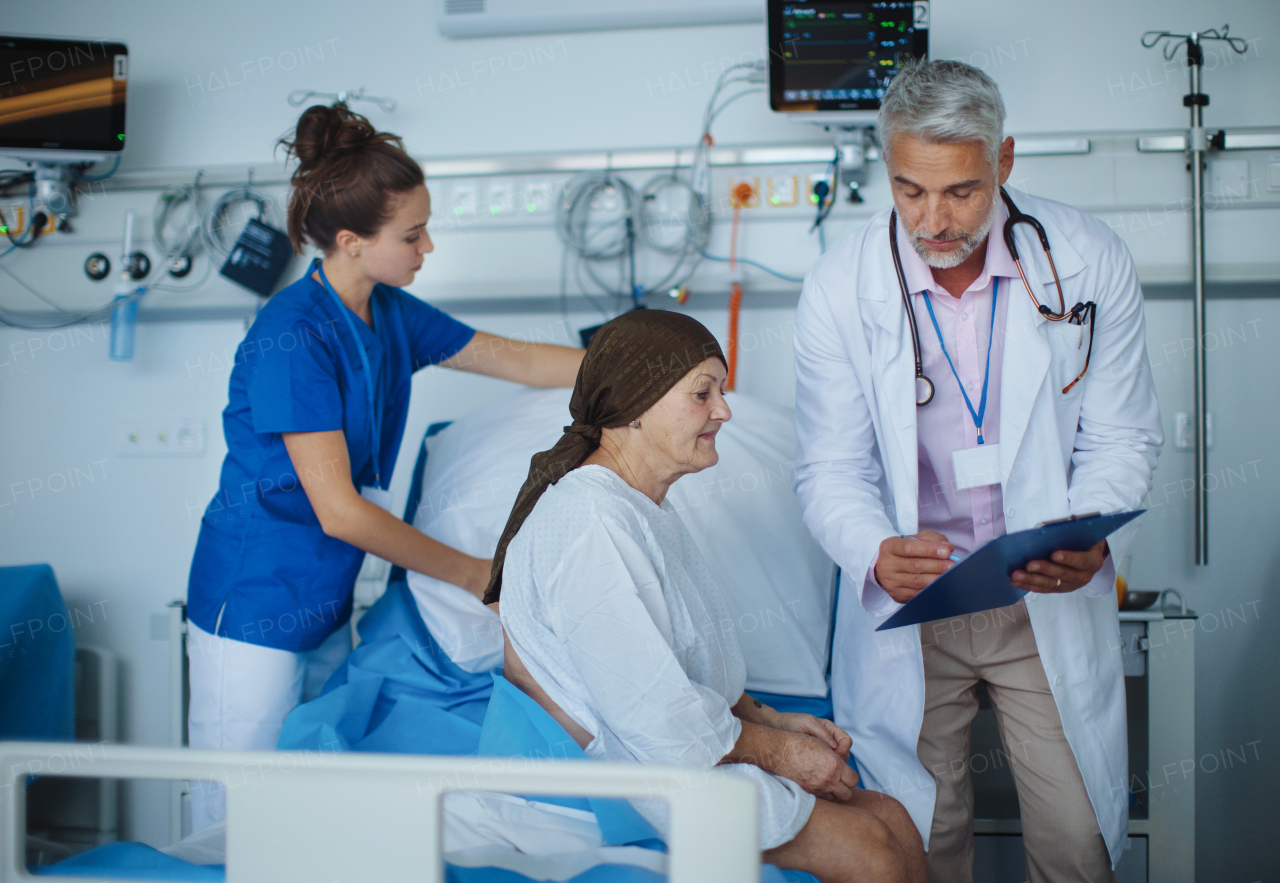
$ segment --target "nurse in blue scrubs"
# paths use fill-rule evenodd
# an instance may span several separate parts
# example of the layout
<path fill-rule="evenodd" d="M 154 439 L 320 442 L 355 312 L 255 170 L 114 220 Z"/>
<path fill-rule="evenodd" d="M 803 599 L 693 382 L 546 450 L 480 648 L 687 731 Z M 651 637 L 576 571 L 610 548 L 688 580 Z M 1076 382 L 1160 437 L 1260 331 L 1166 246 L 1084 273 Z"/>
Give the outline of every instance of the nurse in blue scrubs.
<path fill-rule="evenodd" d="M 300 702 L 313 697 L 350 650 L 353 588 L 366 552 L 483 595 L 491 564 L 435 541 L 391 513 L 389 484 L 404 432 L 413 372 L 435 364 L 541 387 L 573 386 L 583 351 L 560 346 L 515 342 L 474 330 L 404 291 L 434 247 L 425 229 L 432 208 L 423 173 L 394 135 L 377 132 L 365 118 L 340 105 L 308 108 L 285 146 L 298 161 L 289 208 L 289 233 L 296 252 L 309 242 L 323 252 L 301 279 L 279 292 L 262 308 L 236 354 L 223 421 L 228 450 L 217 491 L 202 520 L 188 586 L 190 680 L 189 739 L 192 748 L 274 750 L 284 717 Z M 225 796 L 216 784 L 192 783 L 193 831 L 225 816 Z"/>

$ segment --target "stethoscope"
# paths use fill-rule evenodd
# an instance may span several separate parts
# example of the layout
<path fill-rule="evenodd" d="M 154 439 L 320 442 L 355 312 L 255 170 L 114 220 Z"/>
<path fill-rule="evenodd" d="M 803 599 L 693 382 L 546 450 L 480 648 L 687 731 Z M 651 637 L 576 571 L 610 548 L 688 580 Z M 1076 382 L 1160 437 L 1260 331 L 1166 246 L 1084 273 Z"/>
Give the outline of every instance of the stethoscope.
<path fill-rule="evenodd" d="M 1097 308 L 1094 302 L 1078 303 L 1068 311 L 1065 307 L 1065 297 L 1052 255 L 1048 237 L 1041 223 L 1034 217 L 1019 210 L 1002 186 L 999 192 L 1006 205 L 1009 215 L 1003 227 L 1003 235 L 1007 248 L 1017 267 L 1025 288 L 1038 312 L 1050 321 L 1072 320 L 1072 324 L 1090 324 L 1089 348 L 1083 370 L 1062 392 L 1067 393 L 1084 375 L 1088 368 L 1093 339 L 1093 330 Z M 1040 303 L 1029 284 L 1021 263 L 1014 236 L 1015 226 L 1020 223 L 1027 223 L 1035 229 L 1050 267 L 1059 299 L 1059 311 L 1055 312 L 1048 306 Z M 904 308 L 908 317 L 914 355 L 916 406 L 921 407 L 931 403 L 935 393 L 935 386 L 932 380 L 924 374 L 918 325 L 902 266 L 896 234 L 896 208 L 889 218 L 889 241 Z"/>
<path fill-rule="evenodd" d="M 356 347 L 361 363 L 371 424 L 371 439 L 375 487 L 382 489 L 379 464 L 381 453 L 381 427 L 377 407 L 377 398 L 367 349 L 357 329 L 350 310 L 344 303 L 327 278 L 320 259 L 315 257 L 308 271 L 307 276 L 316 271 L 323 286 L 335 302 L 336 308 L 346 321 L 347 327 Z"/>

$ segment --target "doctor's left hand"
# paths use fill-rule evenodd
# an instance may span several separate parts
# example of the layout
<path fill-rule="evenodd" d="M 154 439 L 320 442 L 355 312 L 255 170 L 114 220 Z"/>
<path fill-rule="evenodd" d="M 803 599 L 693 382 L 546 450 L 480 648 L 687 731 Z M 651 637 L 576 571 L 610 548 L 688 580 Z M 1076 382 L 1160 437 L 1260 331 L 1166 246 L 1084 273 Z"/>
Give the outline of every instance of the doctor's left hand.
<path fill-rule="evenodd" d="M 779 713 L 774 721 L 773 726 L 777 729 L 808 735 L 823 741 L 842 759 L 847 759 L 851 746 L 851 737 L 832 721 L 801 713 Z"/>
<path fill-rule="evenodd" d="M 1104 540 L 1085 552 L 1057 551 L 1050 556 L 1051 561 L 1038 560 L 1029 562 L 1025 570 L 1015 570 L 1011 576 L 1011 582 L 1017 588 L 1040 593 L 1064 593 L 1074 591 L 1089 583 L 1102 566 L 1108 553 L 1108 543 Z"/>

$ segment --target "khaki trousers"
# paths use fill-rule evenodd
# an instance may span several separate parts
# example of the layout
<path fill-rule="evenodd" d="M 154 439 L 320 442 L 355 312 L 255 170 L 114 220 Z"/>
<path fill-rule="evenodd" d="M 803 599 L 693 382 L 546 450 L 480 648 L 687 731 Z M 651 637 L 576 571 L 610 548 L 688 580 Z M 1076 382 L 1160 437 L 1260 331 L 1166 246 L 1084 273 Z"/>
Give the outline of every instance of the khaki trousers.
<path fill-rule="evenodd" d="M 916 753 L 937 784 L 937 797 L 926 858 L 932 883 L 973 883 L 973 796 L 970 777 L 970 726 L 978 710 L 977 682 L 985 680 L 1018 790 L 1029 883 L 1112 882 L 1114 878 L 1107 849 L 1061 722 L 1040 658 L 1024 601 L 1010 607 L 921 625 L 925 680 L 925 711 Z"/>

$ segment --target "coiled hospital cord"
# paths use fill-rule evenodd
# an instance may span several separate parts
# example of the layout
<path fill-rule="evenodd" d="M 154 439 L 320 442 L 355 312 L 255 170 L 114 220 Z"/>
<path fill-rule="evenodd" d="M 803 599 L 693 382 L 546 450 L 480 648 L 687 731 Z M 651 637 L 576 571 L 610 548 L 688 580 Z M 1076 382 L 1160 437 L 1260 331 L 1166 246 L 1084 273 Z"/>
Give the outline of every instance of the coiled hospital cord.
<path fill-rule="evenodd" d="M 205 215 L 199 182 L 204 172 L 199 172 L 192 184 L 170 188 L 162 192 L 157 199 L 153 225 L 153 241 L 166 263 L 184 256 L 193 257 L 200 249 L 204 236 Z M 185 232 L 170 241 L 168 230 L 173 220 L 185 208 L 188 215 Z"/>
<path fill-rule="evenodd" d="M 589 172 L 578 176 L 567 183 L 557 204 L 555 223 L 557 234 L 568 248 L 586 260 L 604 260 L 617 258 L 625 254 L 628 240 L 627 220 L 635 210 L 636 194 L 632 186 L 609 172 Z M 614 218 L 601 222 L 594 213 L 600 210 L 603 201 L 616 193 L 622 211 Z"/>
<path fill-rule="evenodd" d="M 646 293 L 680 284 L 692 276 L 709 235 L 709 216 L 703 199 L 673 173 L 664 173 L 650 180 L 640 192 L 611 171 L 583 173 L 567 183 L 557 204 L 555 227 L 567 253 L 575 258 L 574 277 L 584 294 L 592 286 L 614 297 L 629 297 L 637 308 Z M 637 244 L 676 260 L 661 278 L 651 284 L 641 284 L 637 277 Z M 659 196 L 674 187 L 686 193 L 686 206 L 671 217 L 660 217 L 654 210 L 664 202 Z M 616 283 L 602 277 L 601 271 L 612 264 L 619 274 Z M 606 202 L 615 200 L 617 208 L 607 209 Z M 663 235 L 674 229 L 678 235 Z M 602 210 L 610 214 L 601 218 Z"/>
<path fill-rule="evenodd" d="M 248 203 L 254 203 L 258 209 L 257 219 L 261 221 L 265 216 L 269 203 L 267 198 L 255 192 L 249 186 L 227 192 L 215 202 L 208 213 L 202 226 L 202 242 L 205 250 L 211 258 L 221 262 L 230 254 L 231 246 L 224 241 L 222 231 L 227 225 L 227 217 L 233 208 Z"/>
<path fill-rule="evenodd" d="M 710 236 L 711 217 L 704 199 L 689 182 L 677 176 L 674 172 L 653 177 L 642 189 L 638 216 L 639 238 L 651 250 L 677 258 L 666 276 L 648 288 L 654 290 L 678 287 L 693 277 Z M 665 216 L 656 215 L 655 208 L 663 205 L 662 194 L 674 190 L 684 193 L 684 204 L 682 208 Z M 679 230 L 677 236 L 658 235 L 673 229 Z"/>

